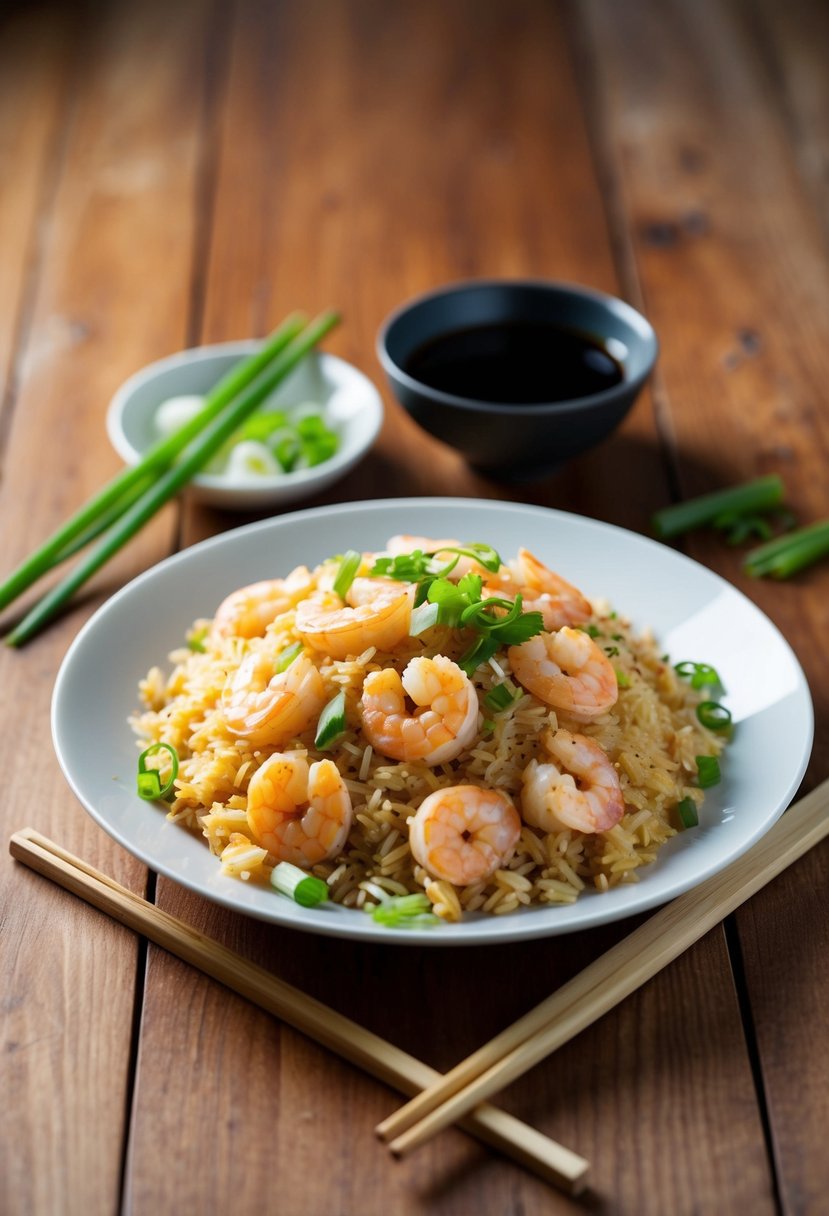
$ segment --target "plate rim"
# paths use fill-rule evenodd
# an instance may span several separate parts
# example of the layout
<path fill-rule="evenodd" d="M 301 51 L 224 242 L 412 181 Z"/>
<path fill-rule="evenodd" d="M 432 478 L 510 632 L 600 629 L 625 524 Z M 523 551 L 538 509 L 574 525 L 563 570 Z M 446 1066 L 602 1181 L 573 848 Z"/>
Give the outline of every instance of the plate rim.
<path fill-rule="evenodd" d="M 664 905 L 722 871 L 748 851 L 784 813 L 801 782 L 811 755 L 814 732 L 814 708 L 810 687 L 794 649 L 774 622 L 743 592 L 724 577 L 681 552 L 650 537 L 615 524 L 560 509 L 503 500 L 453 496 L 410 496 L 351 501 L 301 509 L 234 527 L 173 553 L 141 572 L 102 603 L 80 629 L 62 659 L 53 688 L 50 710 L 52 744 L 63 776 L 87 814 L 122 847 L 150 869 L 220 906 L 278 928 L 318 934 L 351 941 L 409 945 L 468 946 L 504 944 L 577 933 L 643 913 Z M 278 902 L 273 904 L 273 914 L 239 904 L 232 891 L 206 890 L 203 882 L 154 857 L 151 851 L 127 841 L 117 826 L 92 804 L 76 780 L 62 744 L 60 714 L 64 692 L 74 672 L 76 656 L 103 617 L 113 611 L 140 586 L 197 552 L 204 553 L 245 536 L 292 526 L 346 511 L 372 513 L 391 507 L 416 512 L 419 507 L 492 509 L 547 520 L 564 520 L 630 538 L 652 550 L 671 553 L 671 557 L 739 598 L 777 637 L 798 675 L 794 691 L 802 697 L 806 720 L 800 753 L 780 803 L 754 832 L 749 832 L 740 849 L 707 866 L 704 876 L 676 882 L 669 893 L 643 890 L 644 883 L 623 888 L 636 893 L 635 906 L 619 908 L 605 905 L 597 894 L 596 905 L 580 905 L 581 917 L 577 925 L 553 926 L 527 917 L 499 918 L 422 929 L 392 930 L 351 909 L 361 920 L 321 923 L 316 918 L 294 919 L 283 915 Z M 475 923 L 476 933 L 469 936 L 468 926 Z M 187 830 L 165 821 L 172 830 Z"/>

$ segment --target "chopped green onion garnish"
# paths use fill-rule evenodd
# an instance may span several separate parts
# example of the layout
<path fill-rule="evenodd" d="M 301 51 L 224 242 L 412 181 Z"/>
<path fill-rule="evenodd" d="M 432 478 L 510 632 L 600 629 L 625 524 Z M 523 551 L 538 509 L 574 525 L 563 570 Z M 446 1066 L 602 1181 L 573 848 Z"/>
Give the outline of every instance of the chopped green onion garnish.
<path fill-rule="evenodd" d="M 610 657 L 618 657 L 620 652 L 618 647 L 614 645 L 604 647 L 605 653 Z"/>
<path fill-rule="evenodd" d="M 204 642 L 208 634 L 208 626 L 200 629 L 192 631 L 187 637 L 187 645 L 190 650 L 197 653 L 205 653 L 206 649 Z"/>
<path fill-rule="evenodd" d="M 619 669 L 614 667 L 618 688 L 626 688 L 630 687 L 630 679 L 627 674 Z"/>
<path fill-rule="evenodd" d="M 696 759 L 698 775 L 698 783 L 700 788 L 707 789 L 719 783 L 721 779 L 721 773 L 718 758 L 713 756 L 697 756 Z"/>
<path fill-rule="evenodd" d="M 291 898 L 302 907 L 314 907 L 328 899 L 328 885 L 321 879 L 288 862 L 281 862 L 273 869 L 270 880 L 271 885 L 279 892 Z"/>
<path fill-rule="evenodd" d="M 440 622 L 441 616 L 441 605 L 437 603 L 424 603 L 412 610 L 410 621 L 410 637 L 417 637 Z"/>
<path fill-rule="evenodd" d="M 779 475 L 774 474 L 735 487 L 705 495 L 663 509 L 652 516 L 652 523 L 656 535 L 662 539 L 670 538 L 700 526 L 712 523 L 727 512 L 741 515 L 770 509 L 779 505 L 783 501 L 784 487 Z"/>
<path fill-rule="evenodd" d="M 339 569 L 333 584 L 334 591 L 340 598 L 344 599 L 362 562 L 362 555 L 356 551 L 348 550 L 344 555 L 340 563 Z"/>
<path fill-rule="evenodd" d="M 505 681 L 491 688 L 484 698 L 484 702 L 487 707 L 495 712 L 499 712 L 505 709 L 513 703 L 516 698 L 517 692 L 513 685 Z"/>
<path fill-rule="evenodd" d="M 494 731 L 495 723 L 492 719 L 483 719 L 481 733 L 484 735 L 490 735 Z"/>
<path fill-rule="evenodd" d="M 829 554 L 829 520 L 824 520 L 777 538 L 749 552 L 746 557 L 744 568 L 748 574 L 755 577 L 768 576 L 779 579 L 784 579 Z"/>
<path fill-rule="evenodd" d="M 326 706 L 323 710 L 318 721 L 317 731 L 314 745 L 319 750 L 324 750 L 339 739 L 346 729 L 345 708 L 345 694 L 342 689 Z"/>
<path fill-rule="evenodd" d="M 425 894 L 416 893 L 403 896 L 389 898 L 373 908 L 371 913 L 374 920 L 389 927 L 407 927 L 424 924 L 435 925 L 440 919 L 431 912 L 431 902 Z"/>
<path fill-rule="evenodd" d="M 137 793 L 145 800 L 155 800 L 165 798 L 172 789 L 179 770 L 179 758 L 176 749 L 171 745 L 164 742 L 156 742 L 143 751 L 138 759 Z M 147 768 L 146 762 L 149 757 L 157 754 L 165 750 L 171 756 L 171 773 L 166 783 L 162 785 L 158 770 L 154 768 Z"/>
<path fill-rule="evenodd" d="M 489 544 L 473 542 L 464 547 L 447 546 L 433 551 L 431 556 L 444 553 L 451 553 L 469 557 L 492 573 L 497 573 L 503 563 L 497 551 Z"/>
<path fill-rule="evenodd" d="M 470 678 L 478 667 L 489 661 L 499 648 L 501 644 L 498 639 L 490 633 L 481 635 L 465 653 L 458 659 L 458 664 Z"/>
<path fill-rule="evenodd" d="M 686 797 L 677 804 L 676 810 L 682 829 L 687 829 L 698 826 L 699 820 L 696 804 L 692 798 Z"/>
<path fill-rule="evenodd" d="M 674 669 L 681 678 L 689 680 L 692 688 L 698 690 L 705 687 L 724 687 L 717 671 L 709 664 L 690 661 L 683 661 L 674 665 Z"/>
<path fill-rule="evenodd" d="M 590 624 L 575 626 L 580 630 L 587 633 L 592 639 L 595 639 L 602 636 L 601 630 L 593 623 L 588 623 Z M 612 635 L 615 637 L 621 637 L 621 635 Z"/>
<path fill-rule="evenodd" d="M 146 800 L 156 800 L 160 798 L 161 794 L 161 782 L 157 772 L 152 771 L 139 772 L 137 778 L 137 791 L 140 797 Z"/>
<path fill-rule="evenodd" d="M 703 701 L 697 707 L 696 712 L 698 719 L 703 726 L 713 731 L 723 731 L 730 727 L 732 720 L 732 716 L 729 710 L 718 702 L 710 701 Z"/>
<path fill-rule="evenodd" d="M 284 649 L 277 657 L 274 664 L 274 673 L 278 674 L 286 671 L 303 650 L 303 643 L 299 641 Z"/>
<path fill-rule="evenodd" d="M 321 414 L 306 414 L 296 422 L 296 431 L 303 438 L 315 438 L 321 435 L 330 435 L 331 431 L 327 427 Z"/>

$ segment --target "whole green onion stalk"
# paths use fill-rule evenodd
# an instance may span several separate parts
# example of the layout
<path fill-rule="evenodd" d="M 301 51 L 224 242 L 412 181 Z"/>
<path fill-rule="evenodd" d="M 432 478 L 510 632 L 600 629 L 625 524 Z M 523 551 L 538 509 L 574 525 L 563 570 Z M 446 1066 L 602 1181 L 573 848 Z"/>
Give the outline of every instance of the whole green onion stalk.
<path fill-rule="evenodd" d="M 326 311 L 309 324 L 307 328 L 282 349 L 266 372 L 206 425 L 185 449 L 179 462 L 166 469 L 142 496 L 132 503 L 101 541 L 66 577 L 44 596 L 5 639 L 8 645 L 18 646 L 30 640 L 47 622 L 53 618 L 81 585 L 104 564 L 170 499 L 208 462 L 244 421 L 274 390 L 306 355 L 339 322 L 338 314 Z"/>
<path fill-rule="evenodd" d="M 270 336 L 257 353 L 234 366 L 206 396 L 203 409 L 174 434 L 155 443 L 136 465 L 123 469 L 67 521 L 59 528 L 0 585 L 0 610 L 9 605 L 34 582 L 56 564 L 70 556 L 99 535 L 134 503 L 155 480 L 158 474 L 168 468 L 189 443 L 244 389 L 259 375 L 302 329 L 306 319 L 296 312 L 289 316 Z"/>

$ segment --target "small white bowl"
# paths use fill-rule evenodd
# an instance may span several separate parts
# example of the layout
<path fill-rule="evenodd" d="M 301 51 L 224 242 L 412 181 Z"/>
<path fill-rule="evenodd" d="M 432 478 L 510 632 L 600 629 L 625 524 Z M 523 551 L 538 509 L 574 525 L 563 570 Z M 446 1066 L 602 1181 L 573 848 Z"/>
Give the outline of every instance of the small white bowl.
<path fill-rule="evenodd" d="M 311 401 L 320 405 L 330 426 L 340 434 L 340 447 L 333 457 L 314 467 L 278 474 L 244 478 L 221 474 L 201 473 L 190 483 L 200 501 L 228 509 L 251 510 L 285 504 L 316 494 L 348 472 L 370 449 L 382 425 L 383 409 L 378 390 L 364 374 L 342 359 L 326 353 L 311 352 L 268 399 L 268 408 L 285 408 Z M 148 365 L 127 379 L 113 397 L 106 415 L 107 433 L 115 449 L 126 463 L 135 465 L 158 438 L 154 423 L 157 408 L 168 398 L 194 394 L 205 395 L 236 362 L 260 349 L 261 343 L 252 339 L 187 349 Z"/>

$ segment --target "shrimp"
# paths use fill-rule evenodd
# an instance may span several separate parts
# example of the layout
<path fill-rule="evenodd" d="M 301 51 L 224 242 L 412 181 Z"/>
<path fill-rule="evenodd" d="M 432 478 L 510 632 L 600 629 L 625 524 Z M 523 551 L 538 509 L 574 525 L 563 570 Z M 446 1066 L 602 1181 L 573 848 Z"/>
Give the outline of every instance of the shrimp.
<path fill-rule="evenodd" d="M 420 656 L 411 659 L 402 676 L 392 668 L 371 672 L 364 681 L 360 705 L 364 734 L 375 749 L 386 756 L 405 761 L 418 760 L 432 766 L 453 760 L 476 736 L 479 707 L 476 690 L 467 676 L 456 663 L 441 654 L 431 658 Z M 416 707 L 412 715 L 406 711 L 406 693 Z"/>
<path fill-rule="evenodd" d="M 313 585 L 310 573 L 305 566 L 295 568 L 285 579 L 264 580 L 238 589 L 225 598 L 217 610 L 209 633 L 212 640 L 233 636 L 245 638 L 251 638 L 264 635 L 269 624 L 278 616 L 294 607 L 300 599 L 309 594 Z"/>
<path fill-rule="evenodd" d="M 483 597 L 496 595 L 514 599 L 519 591 L 522 595 L 524 611 L 539 611 L 542 615 L 545 629 L 554 630 L 566 625 L 570 626 L 579 624 L 589 619 L 592 614 L 592 606 L 580 591 L 547 567 L 526 549 L 520 548 L 516 559 L 495 576 L 488 577 L 482 592 Z"/>
<path fill-rule="evenodd" d="M 617 702 L 618 685 L 614 668 L 605 654 L 586 632 L 565 626 L 553 633 L 541 633 L 519 645 L 510 647 L 508 653 L 514 675 L 523 687 L 554 708 L 581 722 L 591 721 L 608 711 Z"/>
<path fill-rule="evenodd" d="M 351 800 L 342 777 L 333 761 L 326 759 L 309 764 L 303 752 L 272 754 L 254 774 L 249 783 L 247 801 L 247 821 L 256 841 L 278 859 L 307 869 L 341 852 L 351 827 L 353 815 Z"/>
<path fill-rule="evenodd" d="M 299 655 L 284 672 L 274 674 L 272 659 L 259 651 L 250 651 L 223 688 L 221 703 L 225 725 L 231 734 L 247 740 L 254 746 L 277 745 L 306 729 L 316 718 L 325 704 L 326 694 L 321 675 L 307 655 Z"/>
<path fill-rule="evenodd" d="M 523 773 L 523 787 L 521 801 L 523 818 L 527 823 L 548 833 L 569 829 L 589 834 L 607 831 L 620 821 L 624 812 L 624 804 L 618 774 L 605 751 L 592 739 L 560 729 L 554 733 L 548 732 L 543 739 L 545 749 L 557 763 L 540 763 L 533 759 Z"/>
<path fill-rule="evenodd" d="M 382 580 L 370 593 L 362 584 L 378 584 L 381 580 L 355 579 L 350 592 L 352 600 L 362 594 L 366 597 L 358 603 L 344 607 L 337 595 L 326 595 L 302 601 L 297 608 L 295 626 L 299 635 L 307 645 L 336 659 L 359 655 L 371 647 L 381 650 L 391 650 L 409 635 L 414 585 L 405 585 L 393 580 Z"/>
<path fill-rule="evenodd" d="M 460 887 L 484 881 L 511 859 L 520 835 L 521 820 L 507 793 L 494 789 L 485 789 L 472 785 L 459 785 L 436 790 L 423 801 L 409 824 L 411 850 L 417 862 L 433 876 Z"/>

